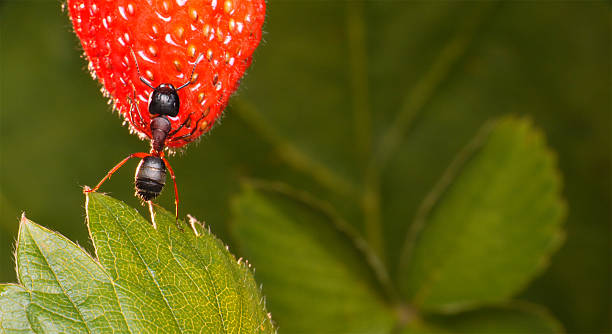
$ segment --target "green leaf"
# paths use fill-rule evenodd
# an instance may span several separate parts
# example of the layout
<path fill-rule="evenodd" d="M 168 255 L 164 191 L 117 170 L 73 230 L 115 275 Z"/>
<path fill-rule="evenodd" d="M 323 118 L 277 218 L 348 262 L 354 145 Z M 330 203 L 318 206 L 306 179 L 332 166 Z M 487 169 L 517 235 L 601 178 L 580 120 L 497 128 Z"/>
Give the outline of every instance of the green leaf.
<path fill-rule="evenodd" d="M 537 305 L 521 302 L 515 302 L 505 306 L 489 307 L 457 314 L 450 316 L 442 316 L 432 317 L 428 320 L 438 328 L 444 329 L 450 333 L 465 333 L 469 334 L 476 333 L 514 334 L 529 333 L 537 333 L 541 334 L 550 333 L 562 333 L 563 329 L 559 322 L 549 314 L 547 310 Z"/>
<path fill-rule="evenodd" d="M 554 156 L 545 144 L 543 134 L 524 119 L 506 118 L 491 127 L 485 127 L 477 137 L 458 157 L 425 201 L 413 226 L 413 231 L 407 241 L 400 284 L 405 294 L 417 308 L 428 310 L 454 310 L 481 304 L 503 301 L 516 293 L 547 265 L 550 254 L 558 248 L 563 238 L 561 223 L 565 214 L 565 206 L 560 196 L 561 183 Z"/>
<path fill-rule="evenodd" d="M 414 318 L 409 320 L 400 333 L 405 334 L 472 334 L 476 333 L 487 334 L 524 334 L 533 333 L 544 334 L 563 333 L 563 329 L 559 322 L 544 308 L 533 304 L 522 302 L 513 302 L 507 305 L 484 308 L 451 315 L 439 315 L 427 316 L 423 319 Z"/>
<path fill-rule="evenodd" d="M 5 285 L 0 288 L 0 328 L 10 332 L 87 332 L 91 333 L 122 332 L 179 332 L 190 331 L 218 333 L 270 333 L 274 331 L 269 315 L 265 311 L 264 301 L 248 267 L 241 261 L 237 261 L 224 245 L 199 223 L 194 220 L 190 221 L 191 228 L 183 232 L 177 229 L 173 215 L 160 208 L 156 208 L 156 229 L 133 209 L 114 199 L 97 193 L 87 195 L 87 212 L 88 224 L 97 256 L 97 260 L 66 238 L 22 217 L 16 256 L 19 281 L 22 286 Z"/>
<path fill-rule="evenodd" d="M 413 318 L 409 319 L 401 331 L 402 334 L 459 334 L 463 333 L 470 334 L 478 333 L 485 334 L 525 334 L 532 333 L 545 334 L 562 333 L 563 329 L 559 322 L 544 308 L 536 305 L 524 302 L 512 302 L 506 305 L 483 308 L 451 315 L 425 315 L 425 319 Z"/>
<path fill-rule="evenodd" d="M 388 333 L 393 323 L 391 309 L 381 294 L 372 272 L 363 259 L 363 255 L 348 238 L 334 227 L 334 219 L 324 207 L 317 207 L 317 201 L 306 194 L 297 192 L 277 184 L 249 183 L 232 204 L 233 223 L 231 227 L 242 248 L 258 269 L 258 279 L 263 282 L 269 305 L 280 328 L 288 333 Z"/>
<path fill-rule="evenodd" d="M 437 327 L 428 323 L 425 323 L 419 320 L 417 322 L 416 320 L 408 324 L 403 328 L 401 330 L 400 334 L 451 334 L 453 333 L 447 330 Z"/>
<path fill-rule="evenodd" d="M 19 282 L 29 294 L 29 301 L 25 310 L 32 329 L 36 332 L 82 332 L 93 331 L 97 328 L 113 328 L 119 331 L 127 331 L 127 326 L 119 310 L 120 308 L 114 293 L 114 286 L 110 279 L 98 263 L 79 247 L 64 237 L 22 217 L 17 246 L 16 258 Z"/>

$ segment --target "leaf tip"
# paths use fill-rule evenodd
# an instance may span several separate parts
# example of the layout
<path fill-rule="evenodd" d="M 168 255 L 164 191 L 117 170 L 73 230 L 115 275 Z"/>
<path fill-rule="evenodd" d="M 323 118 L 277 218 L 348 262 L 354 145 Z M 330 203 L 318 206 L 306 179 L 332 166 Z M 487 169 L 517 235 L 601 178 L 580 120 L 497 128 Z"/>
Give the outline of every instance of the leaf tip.
<path fill-rule="evenodd" d="M 19 230 L 18 235 L 20 236 L 26 228 L 29 230 L 30 230 L 31 225 L 34 224 L 34 223 L 27 218 L 25 212 L 22 212 L 22 214 L 20 218 L 19 226 Z"/>

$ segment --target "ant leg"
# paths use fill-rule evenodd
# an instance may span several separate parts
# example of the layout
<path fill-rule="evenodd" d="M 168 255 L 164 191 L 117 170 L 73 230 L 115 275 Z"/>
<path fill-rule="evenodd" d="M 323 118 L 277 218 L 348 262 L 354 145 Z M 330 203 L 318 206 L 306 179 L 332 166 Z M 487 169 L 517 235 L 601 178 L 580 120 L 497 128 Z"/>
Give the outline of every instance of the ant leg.
<path fill-rule="evenodd" d="M 151 217 L 151 221 L 153 225 L 154 229 L 157 229 L 157 227 L 155 219 L 155 212 L 153 206 L 152 201 L 148 200 L 150 201 L 147 201 L 150 215 Z"/>
<path fill-rule="evenodd" d="M 127 98 L 132 101 L 131 103 L 136 106 L 137 113 L 139 117 L 141 123 L 141 127 L 146 128 L 146 123 L 140 112 L 137 101 L 136 95 L 136 91 L 134 86 L 132 83 L 133 93 L 133 99 L 129 97 Z"/>
<path fill-rule="evenodd" d="M 169 138 L 173 136 L 179 131 L 187 124 L 190 119 L 188 116 L 185 121 L 176 129 L 168 134 L 167 137 Z"/>
<path fill-rule="evenodd" d="M 166 158 L 162 158 L 170 174 L 174 184 L 175 200 L 175 222 L 179 230 L 183 231 L 183 228 L 179 225 L 178 220 L 178 210 L 179 198 L 176 180 L 174 172 Z"/>
<path fill-rule="evenodd" d="M 134 153 L 130 155 L 121 161 L 109 171 L 105 177 L 92 189 L 87 189 L 83 191 L 86 192 L 94 192 L 98 190 L 104 182 L 110 178 L 115 172 L 129 160 L 132 158 L 141 158 L 141 159 L 152 155 L 149 153 L 140 152 L 138 153 Z"/>
<path fill-rule="evenodd" d="M 130 105 L 130 109 L 128 113 L 129 121 L 130 125 L 133 126 L 134 126 L 134 119 L 132 115 L 132 110 L 133 112 L 135 103 L 133 99 L 128 96 L 127 99 Z"/>
<path fill-rule="evenodd" d="M 187 138 L 191 136 L 193 134 L 186 134 L 179 137 L 173 138 L 172 138 L 171 142 L 176 142 Z"/>
<path fill-rule="evenodd" d="M 173 138 L 169 141 L 172 142 L 178 141 L 187 138 L 193 135 L 199 127 L 200 126 L 199 124 L 204 118 L 204 116 L 201 116 L 195 123 L 197 124 L 189 134 L 183 135 L 179 137 Z M 178 133 L 178 128 L 173 134 L 174 135 L 177 131 Z"/>

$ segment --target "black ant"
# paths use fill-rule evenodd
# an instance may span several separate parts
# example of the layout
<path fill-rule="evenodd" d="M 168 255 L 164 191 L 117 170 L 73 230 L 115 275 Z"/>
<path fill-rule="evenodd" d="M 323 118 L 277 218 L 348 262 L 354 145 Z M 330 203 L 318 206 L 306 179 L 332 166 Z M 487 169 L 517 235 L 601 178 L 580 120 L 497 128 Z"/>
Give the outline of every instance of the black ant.
<path fill-rule="evenodd" d="M 175 117 L 179 114 L 180 100 L 177 92 L 191 84 L 193 80 L 195 69 L 203 55 L 198 57 L 192 69 L 189 81 L 176 88 L 171 83 L 163 83 L 155 87 L 141 75 L 135 54 L 130 50 L 134 58 L 139 79 L 153 90 L 149 98 L 148 108 L 151 118 L 149 125 L 151 130 L 151 149 L 150 153 L 140 152 L 131 154 L 116 165 L 107 174 L 93 189 L 84 189 L 85 192 L 97 191 L 105 181 L 131 158 L 138 158 L 142 159 L 137 167 L 135 175 L 135 196 L 148 203 L 152 221 L 155 227 L 154 213 L 151 201 L 161 193 L 166 181 L 166 167 L 169 172 L 174 184 L 175 200 L 175 215 L 177 227 L 182 230 L 178 223 L 178 208 L 179 198 L 175 175 L 168 161 L 164 156 L 165 140 L 175 135 L 186 123 L 181 124 L 177 129 L 173 130 L 169 117 Z M 129 98 L 132 109 L 137 103 Z"/>

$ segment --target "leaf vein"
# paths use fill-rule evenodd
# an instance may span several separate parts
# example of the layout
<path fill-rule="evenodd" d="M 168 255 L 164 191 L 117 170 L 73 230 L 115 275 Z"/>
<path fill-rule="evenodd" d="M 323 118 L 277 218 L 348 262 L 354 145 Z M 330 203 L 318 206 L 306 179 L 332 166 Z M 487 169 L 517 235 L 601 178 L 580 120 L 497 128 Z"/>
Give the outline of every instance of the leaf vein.
<path fill-rule="evenodd" d="M 158 290 L 166 306 L 170 312 L 173 318 L 178 329 L 182 331 L 182 329 L 174 312 L 162 290 L 154 275 L 151 274 L 152 271 L 142 256 L 142 255 L 133 241 L 123 226 L 119 222 L 119 217 L 116 216 L 106 203 L 102 203 L 107 209 L 107 210 L 114 219 L 121 230 L 127 238 L 130 244 L 134 249 L 139 258 L 146 268 L 148 273 Z M 128 208 L 122 208 L 122 211 L 129 212 Z"/>
<path fill-rule="evenodd" d="M 221 310 L 221 306 L 218 297 L 223 290 L 219 290 L 212 275 L 209 270 L 206 264 L 200 260 L 200 257 L 196 257 L 197 261 L 201 264 L 211 283 L 213 289 L 213 293 L 215 297 L 215 301 L 217 305 L 218 314 L 221 320 L 221 323 L 225 333 L 228 333 L 228 329 L 226 327 L 224 318 Z M 199 249 L 194 247 L 190 243 L 185 243 L 186 247 L 191 248 L 195 253 L 201 253 Z M 174 259 L 174 253 L 173 256 Z M 212 254 L 211 257 L 212 259 Z"/>
<path fill-rule="evenodd" d="M 28 232 L 32 240 L 36 246 L 46 264 L 56 281 L 58 285 L 75 310 L 76 310 L 88 333 L 91 333 L 91 331 L 87 324 L 81 311 L 67 293 L 56 274 L 52 267 L 49 263 L 46 257 L 37 241 L 32 234 L 28 227 Z"/>

